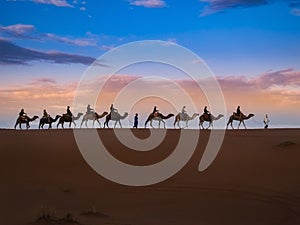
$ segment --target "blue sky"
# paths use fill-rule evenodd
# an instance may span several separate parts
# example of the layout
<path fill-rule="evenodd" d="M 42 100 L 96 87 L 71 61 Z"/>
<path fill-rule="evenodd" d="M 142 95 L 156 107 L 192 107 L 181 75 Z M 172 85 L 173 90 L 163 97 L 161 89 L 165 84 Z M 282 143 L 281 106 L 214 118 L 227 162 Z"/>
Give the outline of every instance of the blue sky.
<path fill-rule="evenodd" d="M 88 56 L 97 57 L 112 47 L 132 41 L 148 39 L 168 40 L 175 41 L 200 55 L 212 68 L 219 75 L 256 75 L 271 69 L 275 70 L 290 67 L 299 69 L 300 49 L 299 39 L 300 35 L 300 18 L 299 1 L 263 1 L 259 0 L 249 1 L 240 1 L 236 0 L 226 1 L 167 1 L 153 0 L 135 1 L 119 0 L 111 1 L 107 0 L 95 1 L 71 1 L 45 0 L 17 1 L 1 1 L 1 36 L 22 47 L 46 51 L 57 51 Z M 17 24 L 24 26 L 11 31 L 9 27 Z"/>
<path fill-rule="evenodd" d="M 64 84 L 69 85 L 78 81 L 87 67 L 93 60 L 112 48 L 129 42 L 149 39 L 169 41 L 174 42 L 191 50 L 200 56 L 210 67 L 215 74 L 223 79 L 228 78 L 228 81 L 245 79 L 249 83 L 266 78 L 265 74 L 276 74 L 270 87 L 274 91 L 280 85 L 285 92 L 292 86 L 292 97 L 299 103 L 299 90 L 298 79 L 289 79 L 300 73 L 300 0 L 192 0 L 186 1 L 172 0 L 104 0 L 98 1 L 80 0 L 0 0 L 0 62 L 2 103 L 8 100 L 2 96 L 10 89 L 24 88 L 31 80 L 42 80 L 46 78 L 60 85 Z M 278 77 L 293 82 L 282 85 L 277 81 Z M 261 89 L 259 85 L 254 88 Z"/>

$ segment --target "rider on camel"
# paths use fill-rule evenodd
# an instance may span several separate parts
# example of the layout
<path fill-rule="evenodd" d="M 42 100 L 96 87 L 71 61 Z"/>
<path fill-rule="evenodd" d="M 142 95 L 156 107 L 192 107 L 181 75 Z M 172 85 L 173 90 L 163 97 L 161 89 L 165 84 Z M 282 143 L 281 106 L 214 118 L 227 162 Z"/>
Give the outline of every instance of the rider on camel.
<path fill-rule="evenodd" d="M 186 114 L 187 113 L 186 108 L 186 106 L 183 106 L 182 110 L 182 114 Z"/>
<path fill-rule="evenodd" d="M 206 114 L 209 118 L 211 115 L 210 111 L 207 110 L 207 106 L 205 106 L 204 109 L 204 117 Z"/>
<path fill-rule="evenodd" d="M 24 119 L 27 118 L 27 113 L 25 113 L 24 109 L 21 109 L 20 113 L 19 111 L 19 117 Z"/>
<path fill-rule="evenodd" d="M 153 113 L 154 116 L 157 116 L 159 111 L 157 108 L 157 106 L 154 106 Z"/>
<path fill-rule="evenodd" d="M 85 113 L 89 114 L 92 114 L 94 109 L 91 108 L 90 104 L 88 104 L 87 108 L 87 112 Z"/>
<path fill-rule="evenodd" d="M 114 118 L 115 116 L 118 111 L 116 108 L 114 108 L 113 104 L 111 104 L 110 109 L 111 118 Z"/>
<path fill-rule="evenodd" d="M 67 115 L 71 117 L 73 116 L 73 115 L 70 109 L 70 106 L 67 106 Z"/>
<path fill-rule="evenodd" d="M 238 106 L 236 112 L 236 116 L 238 117 L 242 117 L 243 114 L 240 109 L 240 106 Z"/>
<path fill-rule="evenodd" d="M 48 121 L 49 124 L 50 122 L 50 116 L 47 112 L 45 108 L 43 111 L 43 117 L 47 119 Z"/>

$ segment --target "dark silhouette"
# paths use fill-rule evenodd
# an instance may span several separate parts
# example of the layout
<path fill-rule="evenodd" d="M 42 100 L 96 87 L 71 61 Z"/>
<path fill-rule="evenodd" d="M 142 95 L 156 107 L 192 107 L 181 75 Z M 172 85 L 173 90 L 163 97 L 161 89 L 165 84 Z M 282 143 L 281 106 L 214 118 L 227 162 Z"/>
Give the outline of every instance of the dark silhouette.
<path fill-rule="evenodd" d="M 43 111 L 43 116 L 44 120 L 47 120 L 49 125 L 50 123 L 50 116 L 47 112 L 45 108 Z"/>
<path fill-rule="evenodd" d="M 146 127 L 148 122 L 150 121 L 150 125 L 153 129 L 154 127 L 152 125 L 152 121 L 155 120 L 159 121 L 159 126 L 160 128 L 160 123 L 163 122 L 164 126 L 165 129 L 165 122 L 162 120 L 167 119 L 168 119 L 174 116 L 175 115 L 171 113 L 166 116 L 165 116 L 161 113 L 158 112 L 158 110 L 154 113 L 153 114 L 154 110 L 153 111 L 148 117 L 145 123 L 145 129 Z M 156 107 L 155 108 L 156 110 Z"/>
<path fill-rule="evenodd" d="M 240 109 L 240 106 L 238 106 L 236 112 L 236 116 L 240 116 L 243 115 Z"/>
<path fill-rule="evenodd" d="M 108 113 L 109 112 L 104 112 L 100 115 L 96 112 L 89 113 L 87 112 L 84 116 L 81 123 L 80 127 L 82 127 L 82 126 L 85 121 L 85 126 L 88 127 L 87 124 L 88 120 L 93 120 L 93 126 L 94 128 L 94 124 L 96 120 L 101 128 L 101 125 L 99 119 L 100 119 L 107 115 Z"/>
<path fill-rule="evenodd" d="M 27 114 L 28 113 L 25 113 L 24 109 L 20 109 L 22 110 L 19 112 L 19 117 L 21 117 L 26 118 Z"/>
<path fill-rule="evenodd" d="M 48 118 L 44 117 L 41 118 L 39 124 L 39 129 L 42 128 L 43 130 L 43 126 L 46 124 L 49 124 L 48 130 L 49 129 L 53 128 L 52 127 L 52 123 L 57 121 L 61 116 L 62 115 L 56 115 L 55 119 L 54 117 L 53 119 L 50 115 Z"/>
<path fill-rule="evenodd" d="M 176 123 L 177 125 L 180 129 L 183 128 L 188 128 L 188 121 L 191 120 L 192 120 L 198 116 L 200 115 L 197 113 L 195 113 L 191 116 L 189 116 L 185 110 L 185 106 L 184 106 L 181 113 L 179 113 L 175 116 L 174 127 L 175 128 Z M 184 121 L 186 123 L 185 127 L 180 127 L 180 121 Z"/>
<path fill-rule="evenodd" d="M 21 124 L 24 123 L 26 124 L 26 129 L 29 129 L 30 128 L 30 124 L 29 123 L 37 119 L 38 118 L 39 118 L 38 116 L 34 116 L 33 118 L 28 117 L 27 114 L 25 117 L 23 113 L 22 115 L 24 116 L 20 116 L 20 113 L 19 116 L 16 121 L 14 128 L 16 129 L 17 125 L 19 125 L 19 128 L 22 129 Z"/>
<path fill-rule="evenodd" d="M 87 110 L 86 114 L 91 114 L 95 112 L 92 110 L 95 110 L 91 108 L 90 103 L 89 105 L 88 103 Z"/>
<path fill-rule="evenodd" d="M 136 113 L 134 119 L 134 123 L 133 128 L 138 128 L 138 113 Z"/>
<path fill-rule="evenodd" d="M 239 128 L 241 123 L 243 123 L 243 124 L 245 128 L 246 129 L 247 129 L 245 125 L 244 120 L 246 120 L 253 117 L 254 115 L 255 114 L 250 114 L 247 116 L 246 116 L 243 114 L 242 113 L 239 117 L 236 113 L 233 113 L 233 115 L 231 115 L 227 124 L 226 130 L 227 128 L 228 130 L 228 125 L 230 124 L 232 128 L 233 129 L 234 129 L 232 125 L 233 121 L 235 120 L 240 121 L 238 126 L 238 130 Z"/>
<path fill-rule="evenodd" d="M 265 127 L 264 125 L 264 129 L 267 129 L 269 125 L 270 120 L 269 119 L 267 114 L 266 113 L 263 123 L 264 121 Z"/>
<path fill-rule="evenodd" d="M 121 120 L 125 119 L 128 115 L 128 114 L 126 111 L 122 117 L 118 112 L 114 112 L 114 113 L 115 114 L 113 118 L 111 113 L 110 113 L 107 115 L 104 123 L 104 129 L 107 125 L 107 128 L 109 128 L 109 121 L 111 120 L 115 121 L 115 123 L 114 128 L 115 128 L 117 123 L 119 123 L 119 124 L 122 129 L 122 126 L 120 120 Z"/>
<path fill-rule="evenodd" d="M 216 117 L 211 114 L 208 114 L 210 115 L 203 113 L 205 114 L 202 114 L 199 118 L 199 128 L 200 126 L 203 130 L 204 128 L 203 124 L 205 121 L 209 122 L 209 126 L 205 129 L 211 128 L 209 127 L 213 127 L 213 121 L 218 120 L 224 116 L 225 115 L 220 114 Z"/>
<path fill-rule="evenodd" d="M 157 106 L 154 106 L 153 113 L 154 116 L 157 116 L 159 112 L 159 109 L 158 111 Z"/>
<path fill-rule="evenodd" d="M 76 125 L 76 123 L 74 121 L 79 119 L 83 114 L 84 113 L 78 113 L 76 117 L 73 117 L 75 116 L 69 114 L 68 112 L 67 114 L 63 114 L 59 119 L 59 121 L 57 125 L 57 129 L 58 127 L 61 123 L 62 128 L 64 128 L 64 122 L 69 122 L 69 128 L 71 128 L 71 124 L 73 123 L 75 127 Z"/>
<path fill-rule="evenodd" d="M 207 109 L 207 106 L 205 106 L 204 109 L 204 114 L 209 115 L 210 115 L 210 113 Z"/>
<path fill-rule="evenodd" d="M 70 109 L 70 106 L 67 106 L 67 116 L 68 114 L 71 118 L 73 115 Z"/>

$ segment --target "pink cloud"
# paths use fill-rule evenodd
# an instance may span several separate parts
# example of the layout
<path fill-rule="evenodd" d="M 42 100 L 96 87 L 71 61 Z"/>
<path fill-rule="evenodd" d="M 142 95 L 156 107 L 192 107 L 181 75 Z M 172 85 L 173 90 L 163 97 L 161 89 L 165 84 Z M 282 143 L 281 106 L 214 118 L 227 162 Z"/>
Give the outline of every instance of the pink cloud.
<path fill-rule="evenodd" d="M 56 35 L 51 33 L 48 33 L 44 35 L 50 40 L 64 43 L 71 44 L 79 46 L 84 46 L 82 47 L 89 46 L 96 46 L 97 44 L 96 40 L 91 38 L 83 38 L 73 39 L 66 37 Z"/>
<path fill-rule="evenodd" d="M 3 30 L 1 31 L 6 31 L 19 35 L 29 32 L 33 31 L 36 28 L 32 25 L 24 24 L 14 24 L 16 25 L 4 26 L 0 26 L 0 31 Z"/>
<path fill-rule="evenodd" d="M 148 8 L 162 8 L 166 6 L 166 3 L 162 0 L 133 0 L 135 1 L 130 1 L 130 5 L 138 6 L 142 6 Z"/>
<path fill-rule="evenodd" d="M 33 2 L 41 4 L 46 4 L 53 5 L 59 7 L 69 7 L 73 8 L 74 6 L 69 4 L 66 0 L 33 0 Z"/>
<path fill-rule="evenodd" d="M 296 86 L 300 89 L 300 71 L 296 71 L 292 69 L 288 68 L 290 69 L 279 70 L 279 71 L 270 72 L 251 78 L 249 78 L 245 76 L 236 76 L 222 77 L 218 77 L 218 80 L 223 88 L 227 88 L 244 89 L 255 88 L 263 90 L 268 89 L 273 87 L 271 86 Z"/>

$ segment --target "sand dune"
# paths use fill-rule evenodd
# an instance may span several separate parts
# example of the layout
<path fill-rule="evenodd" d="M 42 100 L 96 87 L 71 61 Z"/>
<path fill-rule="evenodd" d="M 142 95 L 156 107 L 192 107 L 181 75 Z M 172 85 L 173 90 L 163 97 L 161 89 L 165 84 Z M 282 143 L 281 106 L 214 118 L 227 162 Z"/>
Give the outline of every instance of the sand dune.
<path fill-rule="evenodd" d="M 194 154 L 186 166 L 178 173 L 169 179 L 161 183 L 145 187 L 133 187 L 117 184 L 107 180 L 92 170 L 80 154 L 74 138 L 72 130 L 33 130 L 23 131 L 2 129 L 0 133 L 1 148 L 0 155 L 1 186 L 0 225 L 45 224 L 79 224 L 144 225 L 163 225 L 172 224 L 193 225 L 197 224 L 210 225 L 240 225 L 276 224 L 293 225 L 300 224 L 300 129 L 241 130 L 227 131 L 222 147 L 217 157 L 208 169 L 203 172 L 198 172 L 198 166 L 211 131 L 201 131 L 198 145 Z M 99 135 L 111 148 L 111 154 L 124 162 L 140 165 L 148 165 L 164 159 L 172 152 L 180 134 L 180 130 L 168 130 L 166 138 L 161 147 L 149 152 L 135 152 L 125 148 L 116 140 L 112 129 L 98 129 Z M 133 131 L 137 137 L 146 138 L 149 134 L 149 129 L 139 129 Z"/>

